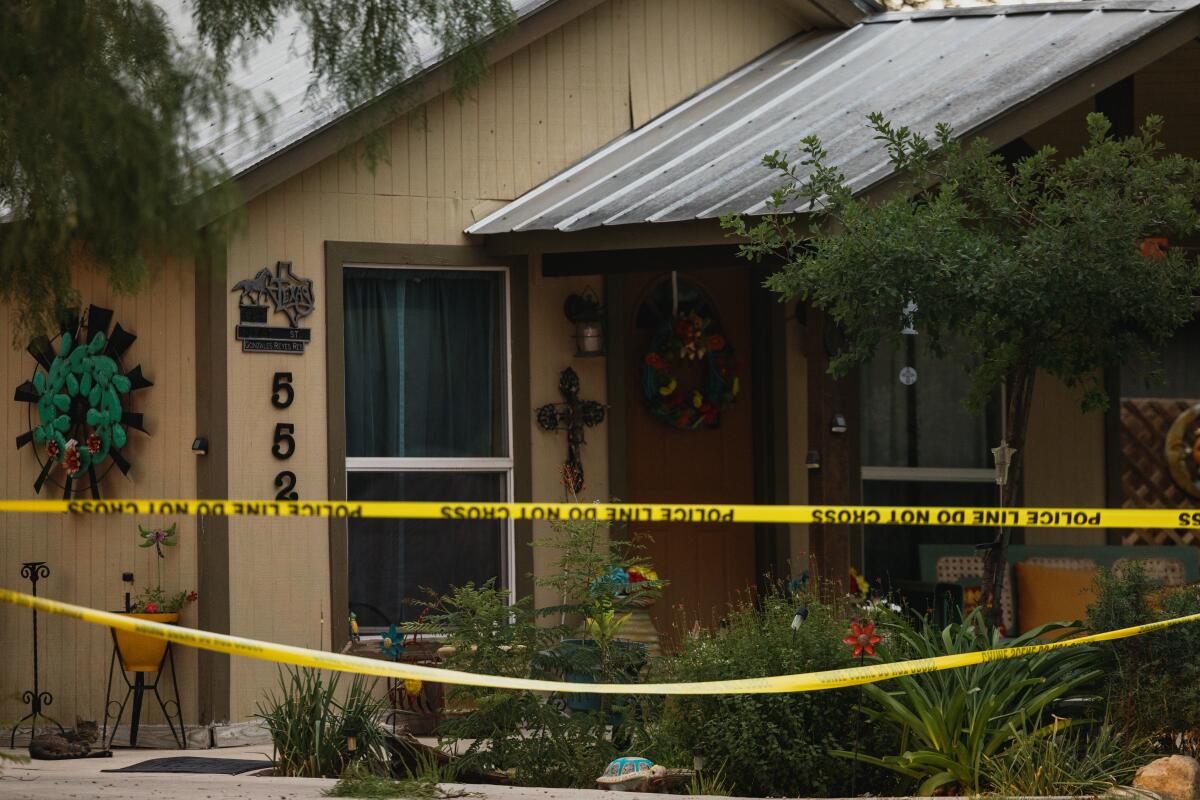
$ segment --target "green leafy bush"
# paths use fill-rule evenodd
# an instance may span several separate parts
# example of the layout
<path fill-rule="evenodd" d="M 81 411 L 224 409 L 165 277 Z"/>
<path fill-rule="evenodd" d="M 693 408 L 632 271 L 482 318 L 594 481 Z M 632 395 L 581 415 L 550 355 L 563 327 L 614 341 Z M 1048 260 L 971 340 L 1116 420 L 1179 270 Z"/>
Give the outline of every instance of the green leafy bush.
<path fill-rule="evenodd" d="M 636 740 L 645 755 L 669 767 L 691 766 L 694 750 L 702 750 L 709 770 L 719 770 L 734 794 L 756 796 L 846 796 L 851 790 L 855 770 L 829 752 L 836 748 L 853 749 L 860 723 L 856 707 L 861 692 L 856 688 L 808 693 L 744 695 L 685 696 L 643 703 L 648 721 Z M 858 664 L 842 640 L 847 634 L 850 609 L 835 609 L 809 596 L 798 598 L 779 591 L 762 598 L 760 608 L 746 601 L 733 609 L 721 630 L 685 637 L 680 654 L 655 664 L 656 681 L 700 681 L 780 675 L 846 667 Z M 889 730 L 861 724 L 861 748 L 877 753 L 896 744 Z M 859 769 L 858 784 L 884 794 L 897 782 L 882 770 Z M 798 603 L 807 607 L 807 619 L 793 631 L 792 622 Z"/>
<path fill-rule="evenodd" d="M 1164 751 L 1196 755 L 1195 731 L 1200 730 L 1200 624 L 1193 623 L 1103 644 L 1103 650 L 1108 660 L 1104 685 L 1112 715 L 1131 736 L 1153 738 Z M 1097 579 L 1097 599 L 1088 611 L 1088 628 L 1097 632 L 1122 628 L 1200 612 L 1200 589 L 1195 586 L 1164 588 L 1148 578 L 1140 564 L 1134 561 L 1120 576 L 1102 570 Z"/>
<path fill-rule="evenodd" d="M 920 795 L 949 792 L 978 793 L 988 790 L 985 768 L 990 759 L 1000 758 L 1021 734 L 1043 735 L 1075 725 L 1068 709 L 1079 706 L 1083 686 L 1100 678 L 1101 651 L 1095 645 L 1081 645 L 965 667 L 917 674 L 865 686 L 873 728 L 890 728 L 901 740 L 895 754 L 880 757 L 843 751 L 838 754 L 892 770 L 917 781 Z M 939 629 L 927 623 L 916 630 L 907 626 L 885 626 L 890 635 L 880 650 L 886 660 L 926 658 L 1030 644 L 1048 633 L 1066 628 L 1059 624 L 1042 626 L 1004 643 L 995 629 L 985 634 L 978 610 L 962 622 Z"/>
<path fill-rule="evenodd" d="M 620 630 L 632 605 L 656 597 L 663 586 L 634 544 L 609 537 L 606 521 L 579 520 L 554 525 L 554 537 L 534 544 L 556 551 L 555 563 L 537 583 L 553 589 L 560 604 L 536 610 L 527 598 L 510 605 L 508 593 L 492 584 L 462 586 L 430 602 L 423 629 L 444 632 L 451 650 L 445 666 L 467 671 L 517 677 L 559 679 L 572 675 L 599 682 L 627 682 L 637 680 L 646 657 L 642 646 L 620 640 Z M 566 698 L 473 687 L 455 687 L 448 691 L 448 705 L 468 709 L 452 715 L 438 731 L 443 740 L 468 740 L 472 742 L 457 762 L 464 772 L 506 771 L 517 784 L 553 787 L 594 787 L 596 778 L 620 752 L 635 718 L 628 698 L 603 694 L 595 709 L 577 707 L 568 714 Z"/>
<path fill-rule="evenodd" d="M 597 776 L 618 753 L 609 733 L 604 712 L 566 714 L 561 706 L 540 694 L 461 686 L 448 689 L 448 705 L 462 710 L 451 715 L 438 730 L 443 741 L 466 740 L 471 742 L 455 763 L 463 774 L 505 771 L 520 785 L 555 787 L 592 787 Z M 471 585 L 456 588 L 429 606 L 428 624 L 446 632 L 451 651 L 446 658 L 446 667 L 489 674 L 528 678 L 558 678 L 566 670 L 581 667 L 569 660 L 584 648 L 561 649 L 561 640 L 571 630 L 565 626 L 543 627 L 537 624 L 538 615 L 525 600 L 509 606 L 507 592 L 489 583 L 479 587 Z"/>
<path fill-rule="evenodd" d="M 375 775 L 390 775 L 390 758 L 386 731 L 378 724 L 386 710 L 384 701 L 373 694 L 374 681 L 355 675 L 344 693 L 339 691 L 340 673 L 323 673 L 315 669 L 287 667 L 279 672 L 279 692 L 269 694 L 259 703 L 257 716 L 263 720 L 272 738 L 277 772 L 282 775 L 298 777 L 339 777 L 352 767 L 362 772 Z"/>

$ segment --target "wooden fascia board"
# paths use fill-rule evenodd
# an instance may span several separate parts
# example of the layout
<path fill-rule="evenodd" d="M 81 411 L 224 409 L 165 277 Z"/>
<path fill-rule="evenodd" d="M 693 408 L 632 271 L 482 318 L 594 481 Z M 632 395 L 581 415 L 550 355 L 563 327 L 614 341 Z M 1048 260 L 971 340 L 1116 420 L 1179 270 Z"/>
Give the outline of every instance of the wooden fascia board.
<path fill-rule="evenodd" d="M 243 200 L 247 202 L 340 151 L 349 144 L 396 119 L 398 115 L 416 108 L 451 89 L 453 85 L 453 62 L 447 61 L 438 64 L 414 78 L 405 87 L 412 92 L 398 104 L 393 94 L 346 114 L 267 158 L 233 179 Z M 488 44 L 488 64 L 493 65 L 596 7 L 606 0 L 558 0 L 518 23 L 512 33 Z M 208 224 L 211 220 L 199 220 L 198 227 Z"/>
<path fill-rule="evenodd" d="M 630 250 L 634 249 L 732 244 L 740 240 L 729 236 L 722 230 L 718 218 L 692 221 L 649 223 L 593 228 L 574 232 L 536 231 L 479 235 L 471 238 L 482 239 L 487 252 L 496 255 L 522 255 L 536 252 L 547 253 Z"/>

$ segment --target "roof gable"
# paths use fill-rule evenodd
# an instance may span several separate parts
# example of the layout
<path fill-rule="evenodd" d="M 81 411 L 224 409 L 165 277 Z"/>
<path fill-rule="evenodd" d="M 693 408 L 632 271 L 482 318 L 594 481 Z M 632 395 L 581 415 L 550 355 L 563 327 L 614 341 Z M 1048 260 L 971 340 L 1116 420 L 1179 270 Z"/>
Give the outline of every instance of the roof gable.
<path fill-rule="evenodd" d="M 885 151 L 874 139 L 864 117 L 880 110 L 896 122 L 924 131 L 945 120 L 963 135 L 975 133 L 1004 115 L 1186 18 L 1191 21 L 1175 38 L 1195 36 L 1198 0 L 1131 2 L 1120 0 L 877 15 L 844 32 L 811 32 L 796 37 L 469 227 L 467 233 L 486 234 L 544 230 L 575 231 L 605 226 L 712 219 L 727 213 L 760 214 L 780 178 L 760 164 L 763 154 L 777 149 L 794 152 L 804 136 L 816 133 L 855 189 L 867 190 L 891 176 Z"/>

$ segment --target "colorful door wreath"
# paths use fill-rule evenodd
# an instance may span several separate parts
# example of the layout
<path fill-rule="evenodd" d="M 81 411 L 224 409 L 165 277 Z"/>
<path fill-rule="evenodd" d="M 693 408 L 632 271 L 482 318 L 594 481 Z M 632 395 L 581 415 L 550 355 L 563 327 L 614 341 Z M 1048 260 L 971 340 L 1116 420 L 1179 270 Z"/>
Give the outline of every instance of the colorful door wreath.
<path fill-rule="evenodd" d="M 702 317 L 694 311 L 665 319 L 652 338 L 642 366 L 643 390 L 648 409 L 653 416 L 678 429 L 719 428 L 721 414 L 733 404 L 740 392 L 739 369 L 734 351 L 714 320 Z M 673 367 L 684 360 L 703 361 L 707 369 L 701 387 L 688 391 L 679 385 Z"/>

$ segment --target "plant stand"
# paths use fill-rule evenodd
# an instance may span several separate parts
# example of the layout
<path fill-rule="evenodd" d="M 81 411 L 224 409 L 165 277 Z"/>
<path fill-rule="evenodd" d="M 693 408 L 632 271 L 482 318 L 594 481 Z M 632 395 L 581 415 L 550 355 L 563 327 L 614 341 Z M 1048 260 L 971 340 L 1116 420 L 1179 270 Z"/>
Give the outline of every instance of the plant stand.
<path fill-rule="evenodd" d="M 26 720 L 30 720 L 30 734 L 31 740 L 37 733 L 37 722 L 39 717 L 53 723 L 61 733 L 66 733 L 62 725 L 56 720 L 42 712 L 42 708 L 52 704 L 54 698 L 50 692 L 40 690 L 39 671 L 38 613 L 35 607 L 32 611 L 33 674 L 33 689 L 25 691 L 22 695 L 22 702 L 30 706 L 30 713 L 21 718 L 12 728 L 10 739 L 10 749 L 14 747 L 17 731 Z M 20 574 L 31 582 L 31 595 L 37 597 L 37 584 L 40 579 L 48 577 L 49 570 L 45 562 L 24 562 Z"/>
<path fill-rule="evenodd" d="M 119 701 L 112 699 L 113 685 L 119 657 L 115 631 L 111 631 L 113 638 L 113 646 L 105 705 L 105 714 L 102 741 L 108 740 L 106 746 L 111 749 L 127 704 L 132 698 L 133 704 L 131 709 L 129 747 L 136 747 L 143 701 L 147 691 L 152 692 L 180 749 L 186 749 L 186 734 L 182 718 L 173 652 L 173 643 L 168 643 L 157 669 L 153 683 L 146 681 L 147 672 L 143 670 L 134 671 L 134 680 L 130 680 L 122 662 L 119 674 L 126 687 L 125 696 Z M 174 695 L 174 699 L 163 697 L 159 689 L 169 667 L 170 682 Z M 115 717 L 112 734 L 108 735 L 107 726 L 111 717 Z"/>

